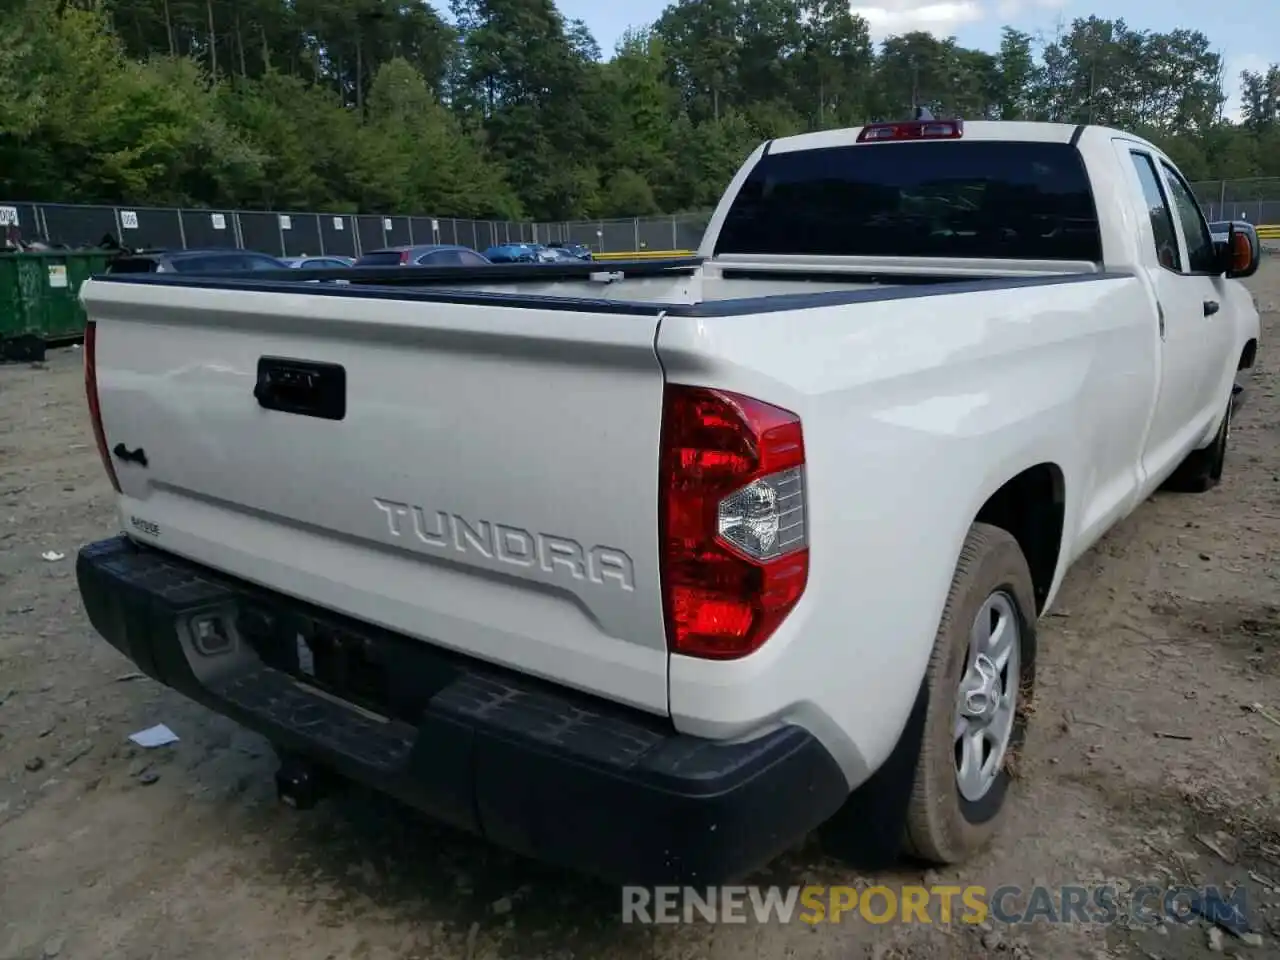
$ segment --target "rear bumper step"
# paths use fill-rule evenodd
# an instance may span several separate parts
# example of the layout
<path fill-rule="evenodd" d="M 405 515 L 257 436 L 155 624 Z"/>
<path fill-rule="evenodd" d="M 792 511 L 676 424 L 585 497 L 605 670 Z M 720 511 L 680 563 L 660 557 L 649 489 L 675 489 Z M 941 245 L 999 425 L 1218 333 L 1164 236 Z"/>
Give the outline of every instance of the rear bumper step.
<path fill-rule="evenodd" d="M 77 578 L 94 629 L 151 677 L 272 740 L 280 749 L 309 758 L 508 849 L 620 883 L 710 883 L 736 877 L 770 860 L 833 814 L 848 796 L 845 781 L 834 760 L 811 734 L 786 726 L 747 743 L 725 744 L 677 734 L 666 721 L 510 673 L 252 586 L 119 537 L 83 547 L 77 561 Z"/>

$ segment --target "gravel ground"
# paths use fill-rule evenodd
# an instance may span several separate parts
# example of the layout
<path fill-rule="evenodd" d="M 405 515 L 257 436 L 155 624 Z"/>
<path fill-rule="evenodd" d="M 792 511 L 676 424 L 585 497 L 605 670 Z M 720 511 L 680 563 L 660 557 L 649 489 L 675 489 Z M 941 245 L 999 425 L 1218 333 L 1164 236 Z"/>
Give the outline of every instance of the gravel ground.
<path fill-rule="evenodd" d="M 767 882 L 852 884 L 951 883 L 1062 885 L 1098 881 L 1243 884 L 1261 945 L 1212 933 L 1204 922 L 1146 928 L 1038 924 L 1024 927 L 760 924 L 645 927 L 620 924 L 618 891 L 502 853 L 365 792 L 352 789 L 301 815 L 275 801 L 272 756 L 260 739 L 132 672 L 131 665 L 93 634 L 78 601 L 72 561 L 79 545 L 114 532 L 111 500 L 84 415 L 79 350 L 55 350 L 44 364 L 0 369 L 0 958 L 223 960 L 230 957 L 473 960 L 502 957 L 618 958 L 1104 957 L 1280 956 L 1280 572 L 1280 383 L 1271 347 L 1280 335 L 1280 261 L 1272 260 L 1250 283 L 1264 316 L 1263 348 L 1234 431 L 1225 481 L 1209 495 L 1157 495 L 1095 548 L 1071 572 L 1054 614 L 1043 624 L 1038 701 L 1007 828 L 992 848 L 961 870 L 858 875 L 810 842 L 768 869 Z M 127 735 L 159 721 L 180 733 L 180 743 L 149 752 L 128 745 Z"/>

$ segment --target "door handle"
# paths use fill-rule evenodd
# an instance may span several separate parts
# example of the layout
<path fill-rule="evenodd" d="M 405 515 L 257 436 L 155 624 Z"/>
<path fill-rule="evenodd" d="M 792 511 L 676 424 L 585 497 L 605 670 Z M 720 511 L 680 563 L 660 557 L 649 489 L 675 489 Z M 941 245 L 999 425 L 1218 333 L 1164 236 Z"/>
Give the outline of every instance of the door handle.
<path fill-rule="evenodd" d="M 1206 300 L 1203 304 L 1203 310 L 1206 317 L 1214 315 L 1219 311 L 1220 307 L 1219 302 L 1211 300 Z"/>

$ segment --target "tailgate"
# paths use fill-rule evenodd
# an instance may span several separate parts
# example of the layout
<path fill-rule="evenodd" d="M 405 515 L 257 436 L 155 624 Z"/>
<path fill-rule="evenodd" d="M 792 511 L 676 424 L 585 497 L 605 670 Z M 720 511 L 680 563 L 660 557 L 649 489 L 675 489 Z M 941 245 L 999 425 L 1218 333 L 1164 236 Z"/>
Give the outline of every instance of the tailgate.
<path fill-rule="evenodd" d="M 121 523 L 133 538 L 273 589 L 430 642 L 655 712 L 667 711 L 666 650 L 658 575 L 658 460 L 663 378 L 653 347 L 659 311 L 453 303 L 346 287 L 321 295 L 121 280 L 91 280 L 82 293 L 90 320 L 97 321 L 97 380 L 107 446 L 146 456 L 114 461 L 121 488 Z"/>

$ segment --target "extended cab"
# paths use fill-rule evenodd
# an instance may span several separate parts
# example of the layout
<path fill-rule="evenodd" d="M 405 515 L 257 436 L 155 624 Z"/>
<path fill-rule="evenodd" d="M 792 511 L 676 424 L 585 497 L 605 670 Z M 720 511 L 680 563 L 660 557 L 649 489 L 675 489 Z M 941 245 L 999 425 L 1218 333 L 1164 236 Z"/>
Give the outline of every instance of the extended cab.
<path fill-rule="evenodd" d="M 1259 248 L 1249 227 L 1215 245 L 1188 183 L 1156 146 L 1117 130 L 1048 124 L 923 121 L 808 134 L 765 143 L 746 160 L 714 213 L 696 258 L 642 263 L 341 269 L 331 283 L 305 284 L 294 271 L 214 276 L 119 274 L 87 282 L 86 387 L 94 431 L 118 500 L 122 535 L 83 548 L 76 570 L 92 625 L 145 673 L 268 737 L 281 751 L 283 795 L 304 803 L 321 771 L 361 780 L 506 847 L 621 881 L 718 880 L 757 867 L 826 821 L 844 838 L 860 830 L 935 862 L 959 862 L 987 840 L 1000 820 L 1033 686 L 1037 627 L 1073 560 L 1160 486 L 1208 491 L 1223 473 L 1234 379 L 1256 356 L 1259 315 L 1239 278 L 1257 270 Z"/>

